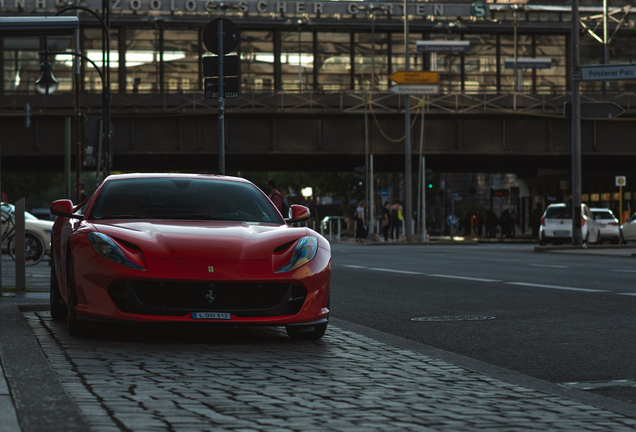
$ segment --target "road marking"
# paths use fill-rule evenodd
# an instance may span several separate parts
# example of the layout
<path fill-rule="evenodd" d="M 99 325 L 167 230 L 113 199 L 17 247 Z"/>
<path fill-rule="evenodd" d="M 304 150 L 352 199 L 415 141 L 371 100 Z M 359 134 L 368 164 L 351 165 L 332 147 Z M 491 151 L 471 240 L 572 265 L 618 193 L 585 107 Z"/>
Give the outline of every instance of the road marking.
<path fill-rule="evenodd" d="M 357 269 L 363 269 L 367 268 L 366 266 L 350 265 L 342 265 L 345 267 Z"/>
<path fill-rule="evenodd" d="M 636 296 L 636 293 L 615 293 L 618 295 Z"/>
<path fill-rule="evenodd" d="M 420 275 L 424 275 L 426 274 L 421 272 L 417 272 L 398 270 L 379 268 L 368 268 L 368 270 L 381 271 L 385 272 L 398 273 L 405 274 Z"/>
<path fill-rule="evenodd" d="M 575 291 L 588 292 L 608 292 L 610 291 L 604 290 L 589 289 L 569 287 L 549 285 L 529 283 L 523 282 L 504 282 L 504 284 L 535 287 L 544 288 L 556 289 L 565 290 Z"/>
<path fill-rule="evenodd" d="M 552 265 L 534 264 L 528 264 L 529 266 L 536 267 L 540 267 L 557 268 L 566 269 L 570 267 L 566 266 Z"/>
<path fill-rule="evenodd" d="M 619 272 L 632 273 L 636 273 L 636 270 L 626 270 L 617 269 L 613 270 L 608 270 L 611 272 Z"/>
<path fill-rule="evenodd" d="M 428 274 L 428 276 L 437 277 L 456 279 L 467 280 L 483 282 L 503 282 L 500 280 L 487 279 L 471 277 L 455 276 L 450 275 L 432 274 Z"/>

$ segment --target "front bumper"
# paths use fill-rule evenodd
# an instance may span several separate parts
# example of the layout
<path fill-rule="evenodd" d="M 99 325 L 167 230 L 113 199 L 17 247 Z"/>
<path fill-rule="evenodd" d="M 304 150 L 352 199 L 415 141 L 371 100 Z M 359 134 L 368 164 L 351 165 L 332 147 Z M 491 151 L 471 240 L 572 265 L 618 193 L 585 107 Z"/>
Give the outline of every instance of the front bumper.
<path fill-rule="evenodd" d="M 328 317 L 327 305 L 330 282 L 330 252 L 319 247 L 316 256 L 312 261 L 288 273 L 277 274 L 272 271 L 272 263 L 268 260 L 188 259 L 146 259 L 146 271 L 130 270 L 93 253 L 80 253 L 74 256 L 74 263 L 78 300 L 77 313 L 82 318 L 131 322 L 222 322 L 228 324 L 251 324 L 282 325 L 314 321 Z M 230 319 L 193 319 L 193 312 L 218 312 L 230 315 Z"/>

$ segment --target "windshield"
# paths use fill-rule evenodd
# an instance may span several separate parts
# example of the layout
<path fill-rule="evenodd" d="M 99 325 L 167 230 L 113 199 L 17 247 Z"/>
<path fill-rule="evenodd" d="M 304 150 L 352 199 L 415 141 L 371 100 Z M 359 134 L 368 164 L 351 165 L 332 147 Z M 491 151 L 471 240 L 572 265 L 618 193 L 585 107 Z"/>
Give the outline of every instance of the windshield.
<path fill-rule="evenodd" d="M 608 210 L 606 211 L 592 211 L 595 217 L 595 219 L 614 220 L 615 218 L 612 212 Z"/>
<path fill-rule="evenodd" d="M 549 207 L 546 212 L 545 217 L 548 219 L 572 219 L 571 208 L 572 207 L 560 206 L 558 207 Z"/>
<path fill-rule="evenodd" d="M 252 184 L 221 180 L 180 178 L 146 178 L 142 179 L 130 179 L 112 180 L 105 183 L 96 199 L 89 216 L 90 220 L 119 219 L 163 219 L 186 220 L 208 220 L 262 222 L 284 224 L 283 220 L 269 200 Z"/>

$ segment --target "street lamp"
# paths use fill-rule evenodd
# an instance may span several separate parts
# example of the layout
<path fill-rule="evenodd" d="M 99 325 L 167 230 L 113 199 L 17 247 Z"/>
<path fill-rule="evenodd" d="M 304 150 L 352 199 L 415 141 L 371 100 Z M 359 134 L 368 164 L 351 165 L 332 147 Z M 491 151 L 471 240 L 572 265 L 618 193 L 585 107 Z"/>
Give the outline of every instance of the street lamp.
<path fill-rule="evenodd" d="M 57 89 L 59 85 L 58 81 L 54 77 L 52 71 L 52 65 L 45 59 L 45 63 L 41 63 L 41 75 L 39 79 L 35 82 L 35 88 L 40 94 L 44 94 L 46 95 L 54 93 Z"/>
<path fill-rule="evenodd" d="M 104 141 L 104 147 L 108 156 L 107 163 L 106 172 L 110 174 L 110 169 L 112 162 L 112 152 L 111 145 L 112 131 L 110 125 L 110 32 L 109 28 L 110 20 L 110 1 L 103 1 L 102 17 L 91 9 L 83 6 L 68 6 L 61 9 L 53 15 L 56 16 L 71 10 L 79 10 L 90 13 L 99 21 L 102 26 L 102 65 L 106 71 L 104 75 L 96 64 L 87 57 L 78 53 L 60 53 L 63 54 L 71 54 L 89 61 L 98 71 L 102 80 L 102 128 Z M 81 130 L 80 93 L 80 72 L 78 63 L 75 72 L 76 79 L 75 84 L 76 133 L 77 149 L 76 173 L 77 197 L 78 203 L 80 199 L 81 167 L 81 141 L 82 137 Z M 100 165 L 102 157 L 102 152 L 98 151 L 97 168 L 98 184 L 101 179 L 100 171 L 101 173 Z M 79 51 L 79 35 L 76 33 L 76 50 Z M 120 58 L 120 62 L 126 60 Z"/>

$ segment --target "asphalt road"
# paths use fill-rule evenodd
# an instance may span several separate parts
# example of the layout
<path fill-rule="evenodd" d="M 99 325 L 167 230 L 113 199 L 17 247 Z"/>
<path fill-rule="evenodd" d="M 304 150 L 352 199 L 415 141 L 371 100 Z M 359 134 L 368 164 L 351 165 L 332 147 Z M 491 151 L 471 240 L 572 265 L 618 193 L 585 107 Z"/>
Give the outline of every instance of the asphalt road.
<path fill-rule="evenodd" d="M 534 247 L 527 245 L 428 246 L 381 246 L 350 244 L 334 244 L 332 264 L 332 316 L 476 359 L 555 383 L 583 383 L 575 386 L 600 387 L 589 391 L 636 404 L 636 372 L 636 284 L 636 258 L 531 253 Z M 411 318 L 450 317 L 450 321 L 411 321 Z M 490 317 L 495 319 L 453 320 L 457 316 Z"/>

